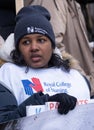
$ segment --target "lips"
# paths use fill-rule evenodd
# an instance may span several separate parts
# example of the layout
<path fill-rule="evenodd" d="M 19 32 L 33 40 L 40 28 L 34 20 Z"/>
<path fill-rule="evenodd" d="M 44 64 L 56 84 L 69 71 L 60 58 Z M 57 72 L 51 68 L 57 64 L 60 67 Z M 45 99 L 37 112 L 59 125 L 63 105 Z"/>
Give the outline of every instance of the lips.
<path fill-rule="evenodd" d="M 41 56 L 39 55 L 33 55 L 32 54 L 31 59 L 33 62 L 37 62 L 41 60 Z"/>

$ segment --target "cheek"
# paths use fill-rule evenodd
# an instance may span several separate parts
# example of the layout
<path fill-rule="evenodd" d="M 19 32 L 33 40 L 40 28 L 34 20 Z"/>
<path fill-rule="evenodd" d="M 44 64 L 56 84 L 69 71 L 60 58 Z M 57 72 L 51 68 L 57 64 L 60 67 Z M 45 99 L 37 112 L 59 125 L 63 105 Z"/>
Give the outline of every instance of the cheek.
<path fill-rule="evenodd" d="M 53 50 L 51 46 L 50 48 L 46 48 L 45 52 L 44 50 L 45 58 L 49 61 L 52 55 Z"/>
<path fill-rule="evenodd" d="M 48 54 L 52 54 L 53 50 L 52 46 L 50 45 L 52 44 L 50 44 L 47 50 L 48 52 Z"/>
<path fill-rule="evenodd" d="M 21 54 L 25 56 L 28 52 L 28 49 L 25 47 L 20 47 L 20 50 Z"/>

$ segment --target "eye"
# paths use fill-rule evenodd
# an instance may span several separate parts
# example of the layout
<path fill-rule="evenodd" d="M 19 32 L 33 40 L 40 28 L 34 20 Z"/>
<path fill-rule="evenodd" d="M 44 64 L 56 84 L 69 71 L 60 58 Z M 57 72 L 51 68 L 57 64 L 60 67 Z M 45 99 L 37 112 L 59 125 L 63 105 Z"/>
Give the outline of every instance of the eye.
<path fill-rule="evenodd" d="M 37 39 L 38 43 L 45 43 L 47 41 L 46 38 L 39 38 Z"/>
<path fill-rule="evenodd" d="M 24 45 L 29 45 L 30 44 L 30 40 L 25 40 L 27 39 L 23 40 L 20 42 Z"/>

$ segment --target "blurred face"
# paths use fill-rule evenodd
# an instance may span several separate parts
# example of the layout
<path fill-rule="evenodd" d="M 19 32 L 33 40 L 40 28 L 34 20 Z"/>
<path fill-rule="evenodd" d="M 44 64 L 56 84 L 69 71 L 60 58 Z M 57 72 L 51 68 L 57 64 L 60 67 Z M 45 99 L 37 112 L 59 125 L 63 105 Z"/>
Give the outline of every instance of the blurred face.
<path fill-rule="evenodd" d="M 33 68 L 39 68 L 43 67 L 44 68 L 48 67 L 48 63 L 52 55 L 53 49 L 51 43 L 51 41 L 47 37 L 40 34 L 29 34 L 31 35 L 27 35 L 23 37 L 20 41 L 19 45 L 19 49 L 24 58 L 25 61 L 27 65 Z"/>

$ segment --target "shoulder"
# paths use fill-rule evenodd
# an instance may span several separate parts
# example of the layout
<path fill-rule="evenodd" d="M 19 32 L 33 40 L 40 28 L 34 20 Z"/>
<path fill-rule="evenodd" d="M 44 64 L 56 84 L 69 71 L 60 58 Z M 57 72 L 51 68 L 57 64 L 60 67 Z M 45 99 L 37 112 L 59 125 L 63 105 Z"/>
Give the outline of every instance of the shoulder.
<path fill-rule="evenodd" d="M 7 62 L 3 64 L 0 69 L 5 68 L 17 67 L 16 66 L 16 65 L 12 63 L 8 62 Z"/>
<path fill-rule="evenodd" d="M 7 73 L 15 71 L 20 68 L 20 67 L 12 63 L 7 63 L 9 62 L 5 63 L 0 67 L 0 73 Z"/>
<path fill-rule="evenodd" d="M 73 69 L 72 70 L 71 68 L 70 73 L 72 77 L 75 76 L 77 77 L 75 78 L 81 79 L 85 81 L 89 87 L 90 90 L 91 88 L 90 83 L 88 79 L 87 80 L 86 76 L 81 73 L 77 70 Z"/>
<path fill-rule="evenodd" d="M 69 74 L 74 75 L 78 76 L 77 75 L 84 77 L 82 75 L 78 70 L 74 69 L 70 69 L 70 70 Z"/>
<path fill-rule="evenodd" d="M 15 97 L 13 93 L 8 89 L 0 83 L 0 98 L 1 96 L 0 101 L 0 108 L 1 106 L 10 105 L 14 105 L 12 104 L 17 105 L 17 102 Z M 3 102 L 2 103 L 2 101 L 3 101 Z"/>

